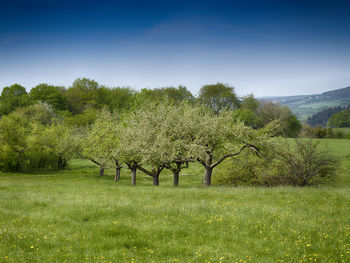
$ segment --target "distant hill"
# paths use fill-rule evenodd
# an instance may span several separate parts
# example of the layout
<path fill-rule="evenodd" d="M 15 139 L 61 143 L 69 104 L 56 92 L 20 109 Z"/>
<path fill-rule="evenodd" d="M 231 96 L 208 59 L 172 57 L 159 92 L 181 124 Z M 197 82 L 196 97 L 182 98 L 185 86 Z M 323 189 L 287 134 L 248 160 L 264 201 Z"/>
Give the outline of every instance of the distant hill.
<path fill-rule="evenodd" d="M 321 94 L 303 95 L 292 96 L 276 97 L 265 97 L 259 98 L 259 100 L 268 101 L 272 101 L 288 106 L 297 117 L 302 121 L 306 121 L 308 117 L 326 108 L 331 107 L 342 106 L 344 107 L 350 105 L 350 86 L 345 88 L 325 92 Z"/>

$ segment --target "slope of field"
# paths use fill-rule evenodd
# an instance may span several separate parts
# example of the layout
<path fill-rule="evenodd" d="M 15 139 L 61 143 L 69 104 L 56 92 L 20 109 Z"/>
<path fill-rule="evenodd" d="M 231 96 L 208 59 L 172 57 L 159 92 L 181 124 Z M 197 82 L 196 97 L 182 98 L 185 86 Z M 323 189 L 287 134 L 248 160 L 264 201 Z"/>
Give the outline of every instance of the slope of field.
<path fill-rule="evenodd" d="M 303 95 L 296 96 L 274 97 L 264 97 L 259 99 L 277 102 L 282 104 L 288 106 L 297 117 L 302 121 L 306 121 L 308 117 L 325 108 L 329 107 L 342 106 L 346 106 L 350 105 L 350 87 L 346 87 L 346 88 L 325 92 L 321 94 Z"/>
<path fill-rule="evenodd" d="M 321 140 L 321 146 L 342 160 L 342 168 L 339 179 L 334 186 L 299 188 L 281 187 L 273 188 L 233 187 L 215 187 L 205 188 L 201 187 L 202 169 L 197 165 L 192 165 L 180 179 L 181 186 L 175 189 L 171 185 L 172 178 L 169 173 L 161 174 L 160 187 L 153 187 L 151 178 L 139 173 L 136 187 L 129 186 L 130 180 L 128 173 L 124 171 L 120 182 L 113 183 L 113 170 L 108 170 L 106 176 L 98 178 L 96 167 L 86 161 L 73 161 L 69 170 L 59 172 L 24 174 L 0 174 L 0 262 L 312 262 L 350 262 L 350 173 L 350 140 Z"/>

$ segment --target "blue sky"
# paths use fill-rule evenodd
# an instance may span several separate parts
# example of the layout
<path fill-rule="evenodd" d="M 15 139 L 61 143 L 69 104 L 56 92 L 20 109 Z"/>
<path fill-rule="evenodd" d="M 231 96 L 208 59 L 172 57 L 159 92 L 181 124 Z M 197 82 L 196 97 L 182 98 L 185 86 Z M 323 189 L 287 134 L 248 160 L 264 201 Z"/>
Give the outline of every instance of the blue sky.
<path fill-rule="evenodd" d="M 350 1 L 309 1 L 289 0 L 269 1 L 262 0 L 172 1 L 145 1 L 39 0 L 0 0 L 0 90 L 5 86 L 17 83 L 24 85 L 28 90 L 39 83 L 47 83 L 68 86 L 78 77 L 88 77 L 108 86 L 129 86 L 136 89 L 184 85 L 196 95 L 201 86 L 210 83 L 223 82 L 235 87 L 239 95 L 253 93 L 258 96 L 309 94 L 350 86 Z"/>

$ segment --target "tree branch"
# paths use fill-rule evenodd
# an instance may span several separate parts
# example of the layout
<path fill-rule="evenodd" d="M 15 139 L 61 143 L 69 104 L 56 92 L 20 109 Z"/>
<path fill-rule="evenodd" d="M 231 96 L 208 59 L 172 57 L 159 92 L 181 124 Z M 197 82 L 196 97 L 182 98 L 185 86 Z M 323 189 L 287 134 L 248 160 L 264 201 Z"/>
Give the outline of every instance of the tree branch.
<path fill-rule="evenodd" d="M 136 165 L 137 169 L 138 169 L 144 173 L 148 175 L 153 177 L 155 175 L 153 173 L 147 170 L 141 166 L 137 164 Z"/>
<path fill-rule="evenodd" d="M 125 162 L 125 164 L 126 164 L 128 169 L 132 170 L 136 170 L 137 168 L 137 163 L 133 161 L 129 162 Z"/>
<path fill-rule="evenodd" d="M 91 161 L 99 166 L 101 166 L 101 164 L 93 159 L 90 159 L 90 161 Z"/>
<path fill-rule="evenodd" d="M 247 144 L 243 146 L 242 146 L 240 150 L 238 152 L 225 155 L 221 158 L 215 162 L 210 165 L 211 168 L 213 168 L 219 164 L 227 158 L 239 155 L 245 148 L 249 148 L 254 151 L 257 155 L 260 155 L 260 153 L 259 149 L 255 146 L 251 144 Z"/>
<path fill-rule="evenodd" d="M 199 162 L 204 166 L 206 166 L 206 163 L 202 160 L 199 158 L 197 158 L 198 163 Z"/>

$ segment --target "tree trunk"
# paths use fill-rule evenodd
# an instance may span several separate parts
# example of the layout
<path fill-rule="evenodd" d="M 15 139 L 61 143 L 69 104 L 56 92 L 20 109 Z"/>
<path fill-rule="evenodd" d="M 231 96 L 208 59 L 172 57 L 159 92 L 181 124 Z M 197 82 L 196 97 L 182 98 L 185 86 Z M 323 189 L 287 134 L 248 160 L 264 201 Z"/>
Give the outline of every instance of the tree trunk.
<path fill-rule="evenodd" d="M 159 173 L 158 175 L 154 175 L 153 178 L 153 185 L 155 186 L 159 186 Z"/>
<path fill-rule="evenodd" d="M 177 171 L 175 172 L 173 172 L 174 179 L 173 184 L 174 186 L 178 186 L 179 180 L 179 172 Z"/>
<path fill-rule="evenodd" d="M 211 184 L 211 180 L 212 172 L 213 168 L 211 167 L 205 166 L 204 180 L 203 184 L 204 182 L 204 186 L 210 186 Z"/>
<path fill-rule="evenodd" d="M 131 185 L 136 185 L 136 175 L 137 169 L 136 168 L 132 168 L 131 171 Z"/>
<path fill-rule="evenodd" d="M 67 163 L 65 159 L 63 159 L 62 168 L 63 169 L 65 169 L 67 165 Z"/>
<path fill-rule="evenodd" d="M 101 166 L 100 165 L 99 176 L 103 176 L 104 174 L 104 168 L 105 167 Z"/>
<path fill-rule="evenodd" d="M 115 170 L 115 176 L 114 180 L 115 182 L 119 181 L 120 177 L 120 175 L 121 167 L 116 167 Z"/>

